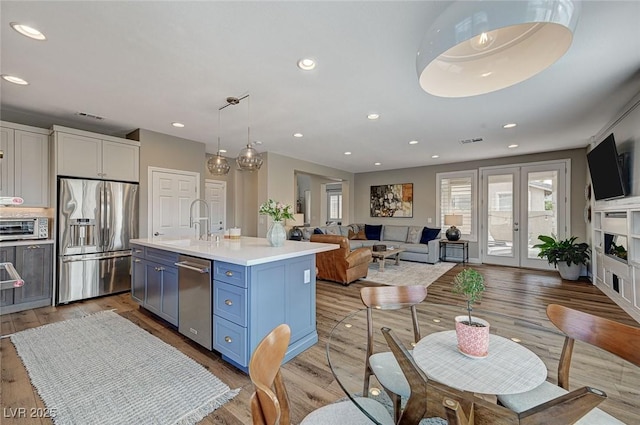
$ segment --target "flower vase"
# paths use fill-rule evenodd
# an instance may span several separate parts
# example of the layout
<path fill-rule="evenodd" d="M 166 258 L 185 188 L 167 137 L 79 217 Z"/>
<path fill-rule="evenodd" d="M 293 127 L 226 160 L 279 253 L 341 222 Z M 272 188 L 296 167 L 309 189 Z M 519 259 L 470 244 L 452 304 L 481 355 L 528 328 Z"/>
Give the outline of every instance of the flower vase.
<path fill-rule="evenodd" d="M 283 246 L 286 239 L 286 231 L 282 222 L 280 221 L 273 221 L 270 226 L 267 232 L 266 237 L 268 241 L 271 246 L 278 247 Z"/>

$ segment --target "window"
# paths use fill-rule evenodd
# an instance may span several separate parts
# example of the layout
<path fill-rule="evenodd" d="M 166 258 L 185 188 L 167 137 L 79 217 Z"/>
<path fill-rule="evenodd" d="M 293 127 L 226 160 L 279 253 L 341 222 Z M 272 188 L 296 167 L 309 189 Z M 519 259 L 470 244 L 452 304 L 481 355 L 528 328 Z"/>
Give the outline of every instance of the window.
<path fill-rule="evenodd" d="M 494 211 L 512 211 L 512 192 L 497 192 L 495 200 L 496 204 L 494 207 Z"/>
<path fill-rule="evenodd" d="M 327 185 L 327 221 L 331 222 L 334 221 L 342 221 L 342 185 Z"/>
<path fill-rule="evenodd" d="M 465 171 L 445 173 L 438 173 L 436 176 L 437 185 L 436 189 L 437 195 L 437 205 L 438 223 L 444 232 L 447 227 L 444 223 L 444 214 L 460 214 L 464 217 L 462 226 L 456 226 L 461 230 L 462 238 L 473 241 L 477 240 L 477 171 L 473 170 L 470 171 Z"/>

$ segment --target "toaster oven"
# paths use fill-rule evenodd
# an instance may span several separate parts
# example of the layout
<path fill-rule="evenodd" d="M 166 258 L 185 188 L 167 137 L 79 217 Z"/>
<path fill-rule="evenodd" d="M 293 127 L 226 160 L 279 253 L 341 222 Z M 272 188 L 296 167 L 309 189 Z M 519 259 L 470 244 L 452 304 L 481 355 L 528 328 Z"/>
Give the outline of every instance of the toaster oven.
<path fill-rule="evenodd" d="M 0 219 L 0 241 L 13 240 L 38 239 L 47 239 L 49 236 L 49 219 L 46 217 L 18 217 L 14 218 L 6 218 Z"/>

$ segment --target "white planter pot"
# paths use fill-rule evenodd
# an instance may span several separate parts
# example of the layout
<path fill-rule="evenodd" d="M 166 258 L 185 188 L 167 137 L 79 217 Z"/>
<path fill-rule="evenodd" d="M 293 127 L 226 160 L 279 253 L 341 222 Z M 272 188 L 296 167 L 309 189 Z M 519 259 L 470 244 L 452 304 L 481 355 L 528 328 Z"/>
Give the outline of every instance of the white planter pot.
<path fill-rule="evenodd" d="M 484 325 L 483 327 L 471 326 L 465 324 L 462 322 L 470 320 L 468 315 L 455 316 L 456 333 L 458 344 L 458 348 L 463 354 L 472 357 L 482 358 L 488 356 L 490 323 L 485 320 L 472 316 L 472 322 L 480 323 Z"/>
<path fill-rule="evenodd" d="M 559 262 L 557 266 L 560 274 L 563 279 L 568 280 L 575 281 L 580 277 L 581 265 L 572 263 L 571 266 L 567 266 L 566 262 Z"/>

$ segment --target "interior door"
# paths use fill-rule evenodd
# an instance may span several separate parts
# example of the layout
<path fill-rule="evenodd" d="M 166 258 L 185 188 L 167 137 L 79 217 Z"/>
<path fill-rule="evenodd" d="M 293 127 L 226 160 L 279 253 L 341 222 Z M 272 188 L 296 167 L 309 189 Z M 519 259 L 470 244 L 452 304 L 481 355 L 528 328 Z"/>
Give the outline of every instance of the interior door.
<path fill-rule="evenodd" d="M 539 242 L 538 235 L 552 235 L 565 238 L 568 220 L 567 162 L 557 162 L 541 163 L 511 167 L 495 167 L 481 170 L 482 182 L 482 247 L 483 262 L 508 266 L 547 269 L 551 268 L 547 261 L 538 257 L 539 250 L 532 247 Z"/>
<path fill-rule="evenodd" d="M 190 228 L 189 216 L 191 203 L 199 197 L 199 173 L 178 170 L 152 169 L 150 181 L 151 183 L 149 204 L 150 208 L 149 213 L 150 221 L 149 237 L 156 236 L 188 237 L 194 234 L 195 230 Z"/>
<path fill-rule="evenodd" d="M 226 182 L 213 180 L 205 180 L 205 200 L 209 206 L 211 216 L 210 225 L 210 231 L 212 234 L 217 233 L 223 233 L 226 228 Z"/>

